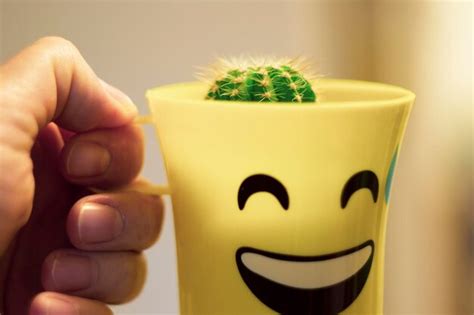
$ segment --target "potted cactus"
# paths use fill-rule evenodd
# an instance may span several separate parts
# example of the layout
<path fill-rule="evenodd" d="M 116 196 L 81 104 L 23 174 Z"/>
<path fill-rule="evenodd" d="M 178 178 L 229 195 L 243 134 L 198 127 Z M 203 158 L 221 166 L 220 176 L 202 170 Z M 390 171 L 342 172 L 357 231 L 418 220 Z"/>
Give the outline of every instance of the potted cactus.
<path fill-rule="evenodd" d="M 212 67 L 213 76 L 215 77 L 207 94 L 207 99 L 237 101 L 278 102 L 294 102 L 298 103 L 309 102 L 314 102 L 317 100 L 316 95 L 309 80 L 303 73 L 302 61 L 296 59 L 292 60 L 288 59 L 274 60 L 269 61 L 252 59 L 248 62 L 241 60 L 233 60 L 229 61 L 221 59 L 217 64 Z"/>

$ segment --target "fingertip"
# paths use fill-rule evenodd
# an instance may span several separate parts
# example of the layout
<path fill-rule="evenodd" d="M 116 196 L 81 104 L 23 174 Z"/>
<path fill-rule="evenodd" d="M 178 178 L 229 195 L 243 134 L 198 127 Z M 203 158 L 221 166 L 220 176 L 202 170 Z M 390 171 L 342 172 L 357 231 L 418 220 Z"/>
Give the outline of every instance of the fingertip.
<path fill-rule="evenodd" d="M 80 200 L 72 207 L 67 220 L 67 234 L 72 245 L 81 250 L 96 251 L 142 251 L 153 245 L 161 234 L 164 217 L 164 204 L 161 197 L 142 194 L 134 192 L 123 192 L 110 194 L 100 194 L 88 196 Z"/>
<path fill-rule="evenodd" d="M 137 107 L 134 104 L 130 97 L 120 90 L 101 79 L 99 79 L 103 87 L 109 96 L 113 101 L 116 105 L 117 109 L 123 113 L 127 117 L 131 118 L 135 117 L 138 113 Z"/>

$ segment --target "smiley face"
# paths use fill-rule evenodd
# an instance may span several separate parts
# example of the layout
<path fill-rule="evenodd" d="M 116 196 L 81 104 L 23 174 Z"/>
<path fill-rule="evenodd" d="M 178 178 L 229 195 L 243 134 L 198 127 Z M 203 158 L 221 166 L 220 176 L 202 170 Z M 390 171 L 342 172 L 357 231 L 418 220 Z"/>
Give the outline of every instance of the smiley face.
<path fill-rule="evenodd" d="M 282 314 L 336 314 L 347 308 L 359 295 L 364 287 L 371 269 L 375 247 L 374 240 L 367 240 L 361 244 L 333 253 L 311 256 L 302 256 L 285 253 L 277 253 L 250 247 L 241 247 L 237 249 L 235 258 L 240 275 L 247 286 L 260 301 L 273 310 Z M 243 211 L 247 201 L 253 194 L 261 192 L 268 192 L 276 198 L 284 211 L 290 211 L 290 198 L 287 190 L 283 184 L 274 177 L 264 174 L 258 174 L 247 177 L 239 187 L 237 198 L 239 209 Z M 340 204 L 342 210 L 346 209 L 351 196 L 360 189 L 367 189 L 371 192 L 373 203 L 377 202 L 379 187 L 378 175 L 368 169 L 355 174 L 348 179 L 342 190 Z"/>

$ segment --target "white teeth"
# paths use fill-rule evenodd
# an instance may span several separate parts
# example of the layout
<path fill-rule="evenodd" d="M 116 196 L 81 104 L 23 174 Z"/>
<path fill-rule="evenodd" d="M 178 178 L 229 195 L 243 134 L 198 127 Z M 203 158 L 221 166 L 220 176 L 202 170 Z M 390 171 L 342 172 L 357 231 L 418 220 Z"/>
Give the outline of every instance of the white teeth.
<path fill-rule="evenodd" d="M 372 247 L 369 245 L 355 252 L 337 258 L 318 261 L 310 261 L 306 262 L 281 260 L 254 253 L 248 252 L 242 254 L 241 259 L 244 265 L 253 272 L 270 280 L 287 286 L 304 289 L 312 289 L 326 287 L 343 281 L 349 278 L 362 268 L 369 258 L 372 252 Z"/>

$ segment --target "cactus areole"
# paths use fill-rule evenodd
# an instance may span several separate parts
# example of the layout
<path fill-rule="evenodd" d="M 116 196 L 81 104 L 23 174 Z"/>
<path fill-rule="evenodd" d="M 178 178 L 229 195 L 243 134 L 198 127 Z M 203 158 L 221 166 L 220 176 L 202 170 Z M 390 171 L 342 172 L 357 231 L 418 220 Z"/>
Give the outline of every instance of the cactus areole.
<path fill-rule="evenodd" d="M 286 62 L 264 63 L 260 65 L 256 62 L 251 63 L 246 66 L 235 66 L 235 62 L 221 62 L 222 66 L 218 66 L 214 71 L 217 77 L 211 84 L 211 86 L 207 94 L 206 99 L 237 101 L 274 102 L 292 102 L 296 103 L 311 102 L 315 102 L 317 98 L 310 83 L 298 69 L 298 65 L 290 60 Z"/>

